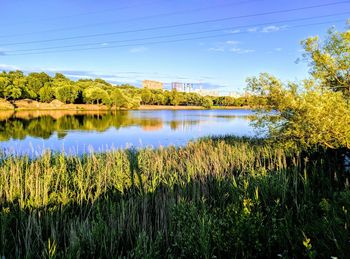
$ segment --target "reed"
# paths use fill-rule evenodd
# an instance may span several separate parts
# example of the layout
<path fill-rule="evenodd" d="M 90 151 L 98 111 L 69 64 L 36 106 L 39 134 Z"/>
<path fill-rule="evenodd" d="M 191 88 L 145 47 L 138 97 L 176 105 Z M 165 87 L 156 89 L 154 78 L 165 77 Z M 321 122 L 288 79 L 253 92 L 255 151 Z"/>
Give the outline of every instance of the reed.
<path fill-rule="evenodd" d="M 0 156 L 0 256 L 24 258 L 77 258 L 118 257 L 149 258 L 171 258 L 178 257 L 201 258 L 302 257 L 337 256 L 341 258 L 349 257 L 350 192 L 347 184 L 347 178 L 339 164 L 325 151 L 309 153 L 298 150 L 286 150 L 257 139 L 242 139 L 224 137 L 203 139 L 179 148 L 172 147 L 156 149 L 118 150 L 106 153 L 72 156 L 48 152 L 34 159 L 23 156 Z"/>

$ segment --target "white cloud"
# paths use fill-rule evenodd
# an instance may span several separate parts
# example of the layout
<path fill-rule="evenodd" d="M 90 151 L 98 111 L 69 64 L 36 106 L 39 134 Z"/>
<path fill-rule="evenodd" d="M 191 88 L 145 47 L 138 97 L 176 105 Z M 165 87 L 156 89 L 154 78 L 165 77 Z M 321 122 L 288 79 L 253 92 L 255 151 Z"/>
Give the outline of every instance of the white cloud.
<path fill-rule="evenodd" d="M 225 42 L 226 44 L 231 45 L 236 45 L 240 43 L 241 42 L 233 40 L 229 40 Z"/>
<path fill-rule="evenodd" d="M 0 64 L 0 70 L 7 70 L 5 71 L 14 70 L 20 70 L 20 68 L 16 66 L 12 65 L 4 64 Z"/>
<path fill-rule="evenodd" d="M 275 51 L 279 52 L 283 50 L 282 48 L 278 47 L 279 48 L 275 48 Z"/>
<path fill-rule="evenodd" d="M 246 30 L 249 32 L 257 32 L 258 31 L 258 27 L 253 27 Z"/>
<path fill-rule="evenodd" d="M 288 26 L 283 25 L 285 26 L 279 26 L 272 25 L 264 27 L 263 27 L 261 31 L 261 32 L 266 33 L 276 32 L 282 30 L 286 28 Z"/>
<path fill-rule="evenodd" d="M 232 52 L 239 54 L 245 54 L 254 52 L 256 51 L 252 49 L 248 49 L 234 48 L 230 48 L 229 51 Z"/>
<path fill-rule="evenodd" d="M 146 47 L 137 47 L 129 49 L 129 52 L 132 53 L 139 53 L 144 52 L 148 50 Z"/>
<path fill-rule="evenodd" d="M 215 47 L 207 49 L 210 51 L 219 52 L 223 52 L 226 50 L 224 48 L 220 47 Z"/>
<path fill-rule="evenodd" d="M 234 30 L 228 31 L 228 33 L 234 34 L 242 32 L 238 29 Z"/>
<path fill-rule="evenodd" d="M 110 44 L 108 43 L 101 43 L 101 46 L 108 46 Z"/>

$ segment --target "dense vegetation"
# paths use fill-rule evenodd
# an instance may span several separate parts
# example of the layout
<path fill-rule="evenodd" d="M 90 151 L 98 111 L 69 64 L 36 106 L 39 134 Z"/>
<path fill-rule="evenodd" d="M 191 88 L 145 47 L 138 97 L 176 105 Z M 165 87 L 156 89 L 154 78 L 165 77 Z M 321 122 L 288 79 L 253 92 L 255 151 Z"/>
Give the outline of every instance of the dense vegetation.
<path fill-rule="evenodd" d="M 0 256 L 34 258 L 46 257 L 77 258 L 98 258 L 122 257 L 145 258 L 313 258 L 349 258 L 350 191 L 349 187 L 350 109 L 349 104 L 350 92 L 350 31 L 340 32 L 331 29 L 326 40 L 320 42 L 318 38 L 310 38 L 303 42 L 305 49 L 305 58 L 310 64 L 311 76 L 300 84 L 290 82 L 286 83 L 266 73 L 248 79 L 248 88 L 253 95 L 251 99 L 262 107 L 255 125 L 269 130 L 266 139 L 236 139 L 232 137 L 213 138 L 190 143 L 186 147 L 112 151 L 107 153 L 78 156 L 48 153 L 34 159 L 24 156 L 19 157 L 2 155 L 0 159 Z M 38 91 L 10 91 L 10 98 L 3 90 L 4 98 L 19 99 L 19 93 L 31 98 L 40 98 L 40 90 L 56 89 L 53 94 L 58 99 L 68 92 L 65 102 L 77 102 L 71 98 L 75 92 L 83 101 L 101 103 L 108 96 L 109 100 L 120 100 L 121 95 L 135 100 L 137 95 L 143 103 L 155 92 L 127 87 L 123 90 L 113 87 L 100 88 L 108 94 L 97 94 L 88 86 L 79 91 L 72 90 L 76 85 L 105 84 L 100 82 L 82 80 L 63 86 L 40 87 Z M 170 104 L 178 104 L 178 92 L 158 92 L 169 96 Z M 62 80 L 72 82 L 57 75 L 49 83 Z M 3 73 L 7 85 L 6 77 L 20 72 Z M 26 84 L 12 80 L 19 88 Z M 39 97 L 33 95 L 39 92 Z"/>
<path fill-rule="evenodd" d="M 10 101 L 22 99 L 31 99 L 48 103 L 55 99 L 64 103 L 79 104 L 85 103 L 90 104 L 102 104 L 117 108 L 126 108 L 124 109 L 137 108 L 140 104 L 151 105 L 189 105 L 202 106 L 209 108 L 214 105 L 219 106 L 243 106 L 254 105 L 255 99 L 250 98 L 249 96 L 245 97 L 233 98 L 228 96 L 224 97 L 218 97 L 202 96 L 196 93 L 177 92 L 177 91 L 141 89 L 130 85 L 113 85 L 101 79 L 80 79 L 77 81 L 73 81 L 61 74 L 57 72 L 53 78 L 44 72 L 38 73 L 31 73 L 27 75 L 20 71 L 13 71 L 7 72 L 3 71 L 0 75 L 0 97 Z"/>
<path fill-rule="evenodd" d="M 175 148 L 116 151 L 104 154 L 94 154 L 81 157 L 49 154 L 35 160 L 24 157 L 1 158 L 0 171 L 0 254 L 6 257 L 37 257 L 88 258 L 125 256 L 139 258 L 208 258 L 295 257 L 349 257 L 350 191 L 340 162 L 334 154 L 320 150 L 317 156 L 298 151 L 287 150 L 272 146 L 257 140 L 224 138 L 191 143 L 185 148 Z"/>
<path fill-rule="evenodd" d="M 308 149 L 321 146 L 325 148 L 336 149 L 343 148 L 350 149 L 350 50 L 350 29 L 340 33 L 333 28 L 328 31 L 327 37 L 322 40 L 317 37 L 312 37 L 303 41 L 305 59 L 308 63 L 310 68 L 310 76 L 301 83 L 289 82 L 285 83 L 270 74 L 264 73 L 257 77 L 247 78 L 248 88 L 260 101 L 264 101 L 263 108 L 256 122 L 256 126 L 269 129 L 269 138 L 274 142 L 280 142 L 283 146 L 296 145 Z M 271 111 L 275 111 L 274 116 L 271 116 Z"/>

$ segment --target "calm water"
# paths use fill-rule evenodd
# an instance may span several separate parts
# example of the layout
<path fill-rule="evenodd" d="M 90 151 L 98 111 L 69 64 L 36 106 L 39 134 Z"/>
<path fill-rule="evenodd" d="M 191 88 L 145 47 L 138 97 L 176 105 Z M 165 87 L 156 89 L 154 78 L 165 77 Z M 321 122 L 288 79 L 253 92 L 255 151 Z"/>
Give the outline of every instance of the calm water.
<path fill-rule="evenodd" d="M 79 113 L 70 111 L 20 112 L 15 113 L 7 112 L 0 112 L 0 146 L 6 153 L 27 154 L 39 154 L 46 149 L 57 151 L 64 150 L 69 153 L 83 153 L 91 150 L 101 151 L 113 148 L 160 146 L 176 145 L 177 146 L 186 144 L 191 140 L 206 136 L 231 134 L 238 136 L 251 136 L 255 133 L 249 124 L 251 118 L 254 113 L 249 110 L 183 110 L 177 111 L 157 110 L 155 111 L 134 111 L 111 113 L 101 113 L 91 112 Z"/>

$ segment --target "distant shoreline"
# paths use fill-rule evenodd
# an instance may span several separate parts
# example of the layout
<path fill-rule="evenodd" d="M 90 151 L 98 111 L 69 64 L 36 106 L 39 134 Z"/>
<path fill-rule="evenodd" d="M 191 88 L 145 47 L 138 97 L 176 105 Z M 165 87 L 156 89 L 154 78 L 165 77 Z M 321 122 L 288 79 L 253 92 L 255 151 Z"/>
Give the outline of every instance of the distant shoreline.
<path fill-rule="evenodd" d="M 59 102 L 43 103 L 28 99 L 15 101 L 14 104 L 2 99 L 0 102 L 0 111 L 27 111 L 58 110 L 81 111 L 105 111 L 114 110 L 113 108 L 111 109 L 105 105 L 89 104 L 64 104 Z M 135 109 L 119 109 L 122 110 L 207 110 L 207 108 L 200 106 L 183 106 L 153 105 L 142 105 Z M 246 106 L 214 106 L 209 109 L 224 110 L 252 109 L 252 107 Z"/>

